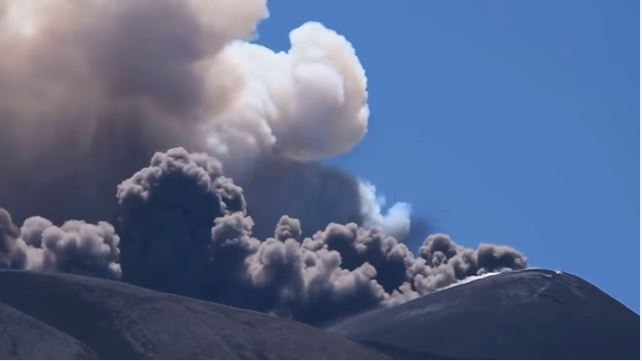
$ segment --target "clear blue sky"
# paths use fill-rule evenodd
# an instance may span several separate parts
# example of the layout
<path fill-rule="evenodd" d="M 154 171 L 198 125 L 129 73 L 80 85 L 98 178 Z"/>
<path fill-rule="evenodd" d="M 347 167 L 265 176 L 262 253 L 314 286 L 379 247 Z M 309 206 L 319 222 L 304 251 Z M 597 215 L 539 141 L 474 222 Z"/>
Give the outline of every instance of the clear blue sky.
<path fill-rule="evenodd" d="M 367 74 L 371 114 L 368 135 L 352 153 L 329 162 L 373 183 L 391 201 L 410 201 L 416 217 L 430 222 L 432 230 L 449 233 L 458 243 L 473 247 L 482 241 L 511 245 L 528 255 L 530 265 L 566 271 L 587 279 L 639 313 L 640 271 L 639 198 L 639 2 L 634 0 L 458 1 L 365 1 L 325 0 L 321 1 L 269 1 L 271 17 L 260 25 L 258 42 L 276 49 L 288 49 L 288 32 L 306 21 L 316 20 L 344 35 L 354 46 Z M 408 241 L 413 250 L 423 241 L 422 237 Z"/>

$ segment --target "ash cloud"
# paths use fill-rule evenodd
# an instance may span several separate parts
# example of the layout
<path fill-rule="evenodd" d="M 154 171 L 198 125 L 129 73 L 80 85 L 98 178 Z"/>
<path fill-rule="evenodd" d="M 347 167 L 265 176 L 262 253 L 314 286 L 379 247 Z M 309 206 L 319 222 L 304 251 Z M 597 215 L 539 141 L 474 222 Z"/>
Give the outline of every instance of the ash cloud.
<path fill-rule="evenodd" d="M 247 200 L 259 234 L 267 236 L 280 215 L 286 213 L 304 220 L 304 233 L 310 235 L 330 222 L 375 223 L 381 219 L 362 215 L 361 210 L 369 200 L 362 197 L 356 178 L 315 162 L 347 152 L 359 142 L 367 131 L 368 108 L 365 73 L 352 46 L 344 37 L 318 23 L 306 23 L 290 33 L 291 48 L 282 53 L 246 41 L 254 36 L 257 24 L 268 15 L 265 0 L 180 1 L 176 0 L 98 1 L 0 0 L 0 48 L 11 54 L 0 61 L 0 152 L 13 155 L 4 159 L 4 175 L 0 180 L 0 203 L 11 209 L 18 221 L 36 213 L 60 223 L 71 218 L 116 220 L 118 210 L 112 191 L 120 181 L 144 166 L 154 153 L 178 146 L 216 156 L 226 173 L 246 189 Z M 317 211 L 308 209 L 310 201 L 316 201 Z"/>
<path fill-rule="evenodd" d="M 527 265 L 527 258 L 516 250 L 510 247 L 491 244 L 481 244 L 475 250 L 457 245 L 447 234 L 435 234 L 427 237 L 419 251 L 419 256 L 409 270 L 412 275 L 414 287 L 419 294 L 429 293 L 472 276 L 477 276 L 487 273 L 516 269 L 524 269 Z"/>
<path fill-rule="evenodd" d="M 182 148 L 174 148 L 165 153 L 156 153 L 152 158 L 149 166 L 137 172 L 118 186 L 117 197 L 121 209 L 119 221 L 119 232 L 124 241 L 121 247 L 121 263 L 125 271 L 124 280 L 148 287 L 171 292 L 188 293 L 192 290 L 202 290 L 207 279 L 207 270 L 202 268 L 207 263 L 212 224 L 215 219 L 228 213 L 228 206 L 232 210 L 244 210 L 244 202 L 240 193 L 229 196 L 230 190 L 239 190 L 229 179 L 222 176 L 220 162 L 202 153 L 191 154 Z"/>
<path fill-rule="evenodd" d="M 113 226 L 105 222 L 93 224 L 75 220 L 67 221 L 59 227 L 43 217 L 30 217 L 18 228 L 7 211 L 0 209 L 0 267 L 44 272 L 57 271 L 119 279 L 147 287 L 261 311 L 314 324 L 325 322 L 374 307 L 404 302 L 471 277 L 493 272 L 527 267 L 526 258 L 511 247 L 482 244 L 475 250 L 459 246 L 445 234 L 429 235 L 416 257 L 404 244 L 377 227 L 364 227 L 354 223 L 332 223 L 310 236 L 305 236 L 300 219 L 282 215 L 268 237 L 258 237 L 254 232 L 255 224 L 248 212 L 243 188 L 223 174 L 221 161 L 205 153 L 191 153 L 183 148 L 173 148 L 165 152 L 155 152 L 148 165 L 120 183 L 116 192 L 119 207 L 118 236 Z"/>
<path fill-rule="evenodd" d="M 13 223 L 11 215 L 4 209 L 0 208 L 0 268 L 19 269 L 23 269 L 26 264 L 26 254 L 24 248 L 24 242 L 19 239 L 20 233 L 18 228 Z"/>
<path fill-rule="evenodd" d="M 339 252 L 342 256 L 341 265 L 348 269 L 354 269 L 365 263 L 372 265 L 377 271 L 376 280 L 389 292 L 400 286 L 407 279 L 406 270 L 412 263 L 414 258 L 412 254 L 404 244 L 400 243 L 393 237 L 387 235 L 378 229 L 363 228 L 354 223 L 350 223 L 346 225 L 331 223 L 322 231 L 318 232 L 310 238 L 304 239 L 304 247 L 313 250 L 325 248 Z"/>
<path fill-rule="evenodd" d="M 341 268 L 341 254 L 321 247 L 313 250 L 303 247 L 299 238 L 302 233 L 299 220 L 283 216 L 276 226 L 275 235 L 261 242 L 252 235 L 254 223 L 244 208 L 235 206 L 244 203 L 241 189 L 221 174 L 220 162 L 202 153 L 188 153 L 184 148 L 174 148 L 165 153 L 155 153 L 150 164 L 119 185 L 117 194 L 122 210 L 120 220 L 123 280 L 145 286 L 292 317 L 314 323 L 320 317 L 330 317 L 378 303 L 386 294 L 375 280 L 376 270 L 370 265 L 364 264 L 349 270 Z M 230 188 L 240 192 L 226 198 Z M 323 308 L 324 314 L 312 311 Z"/>
<path fill-rule="evenodd" d="M 61 272 L 72 273 L 104 278 L 117 279 L 121 278 L 121 270 L 119 262 L 119 238 L 113 226 L 106 222 L 99 222 L 95 224 L 90 224 L 83 221 L 73 220 L 67 221 L 60 226 L 56 226 L 47 219 L 40 217 L 29 217 L 19 229 L 13 222 L 11 216 L 5 209 L 0 208 L 0 268 L 16 269 L 43 272 Z"/>
<path fill-rule="evenodd" d="M 0 209 L 0 267 L 46 272 L 57 271 L 113 278 L 157 289 L 272 313 L 314 324 L 382 305 L 402 302 L 479 274 L 526 267 L 526 258 L 509 247 L 483 244 L 474 250 L 459 246 L 446 235 L 428 236 L 417 257 L 400 241 L 411 233 L 410 204 L 398 203 L 386 210 L 386 201 L 371 184 L 319 161 L 349 152 L 366 135 L 368 122 L 367 78 L 354 49 L 344 37 L 318 23 L 307 23 L 290 32 L 290 49 L 281 53 L 250 42 L 260 21 L 268 16 L 265 1 L 134 0 L 128 1 L 0 0 L 0 49 L 11 55 L 0 59 L 0 152 L 5 155 L 0 183 L 0 204 L 14 213 Z"/>
<path fill-rule="evenodd" d="M 283 215 L 273 227 L 273 234 L 265 239 L 254 235 L 254 222 L 244 206 L 243 189 L 221 174 L 221 162 L 203 153 L 190 153 L 182 148 L 175 148 L 163 153 L 155 153 L 149 165 L 121 183 L 117 193 L 121 208 L 120 227 L 123 280 L 149 287 L 271 313 L 315 324 L 381 305 L 403 302 L 475 275 L 502 270 L 524 268 L 527 260 L 518 252 L 508 247 L 483 244 L 475 251 L 455 244 L 448 236 L 439 234 L 428 237 L 417 257 L 402 243 L 379 228 L 366 228 L 353 223 L 343 224 L 331 223 L 311 236 L 304 237 L 301 220 Z"/>

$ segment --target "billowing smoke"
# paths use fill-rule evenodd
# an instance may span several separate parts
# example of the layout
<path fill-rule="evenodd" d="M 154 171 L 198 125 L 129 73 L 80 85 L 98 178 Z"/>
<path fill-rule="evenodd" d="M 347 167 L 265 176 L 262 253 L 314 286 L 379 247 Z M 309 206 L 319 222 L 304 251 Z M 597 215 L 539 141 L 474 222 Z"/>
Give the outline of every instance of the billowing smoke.
<path fill-rule="evenodd" d="M 117 207 L 111 191 L 120 181 L 145 165 L 152 153 L 177 146 L 214 155 L 221 161 L 225 173 L 246 189 L 249 210 L 255 221 L 257 234 L 267 236 L 280 215 L 286 213 L 304 220 L 305 235 L 323 228 L 329 222 L 386 223 L 384 228 L 398 233 L 408 226 L 408 212 L 393 211 L 394 217 L 381 218 L 376 200 L 364 197 L 356 178 L 314 161 L 343 154 L 356 145 L 367 132 L 368 109 L 365 73 L 350 43 L 340 35 L 318 23 L 306 23 L 290 33 L 291 48 L 282 53 L 242 40 L 252 37 L 259 21 L 267 17 L 266 0 L 183 1 L 179 0 L 95 1 L 0 0 L 0 48 L 11 55 L 0 60 L 0 153 L 13 155 L 3 160 L 3 175 L 0 179 L 0 203 L 9 208 L 20 221 L 35 212 L 58 222 L 71 218 L 115 220 Z"/>
<path fill-rule="evenodd" d="M 0 57 L 0 152 L 5 155 L 0 183 L 0 205 L 11 210 L 22 227 L 17 227 L 8 212 L 0 208 L 0 268 L 68 272 L 123 280 L 143 286 L 267 312 L 312 323 L 324 322 L 373 307 L 402 302 L 468 278 L 490 272 L 527 267 L 525 257 L 509 247 L 483 244 L 475 250 L 459 246 L 446 235 L 430 235 L 416 257 L 400 240 L 411 233 L 410 204 L 398 203 L 386 210 L 386 201 L 370 183 L 319 162 L 350 151 L 366 134 L 368 122 L 367 78 L 354 49 L 344 37 L 318 23 L 307 23 L 290 32 L 290 49 L 279 53 L 248 41 L 268 11 L 264 0 L 140 0 L 134 1 L 0 0 L 0 49 L 11 56 Z"/>
<path fill-rule="evenodd" d="M 243 189 L 223 174 L 221 162 L 205 153 L 190 153 L 182 147 L 153 154 L 149 164 L 120 183 L 116 193 L 119 206 L 119 237 L 109 223 L 88 224 L 82 221 L 67 221 L 59 228 L 43 217 L 29 217 L 18 230 L 7 211 L 0 209 L 0 267 L 38 271 L 58 271 L 112 278 L 121 278 L 125 281 L 164 291 L 172 292 L 266 312 L 315 324 L 381 305 L 401 303 L 468 278 L 486 273 L 527 267 L 526 260 L 518 251 L 508 247 L 483 244 L 474 250 L 459 246 L 445 234 L 430 235 L 420 249 L 418 258 L 402 243 L 378 227 L 363 227 L 353 223 L 331 223 L 311 236 L 304 238 L 301 220 L 283 215 L 274 226 L 272 235 L 266 238 L 255 237 L 253 219 L 248 214 Z"/>
<path fill-rule="evenodd" d="M 412 254 L 405 245 L 400 243 L 395 238 L 385 235 L 381 230 L 362 228 L 353 223 L 344 225 L 331 223 L 322 231 L 317 233 L 310 238 L 304 240 L 304 247 L 313 250 L 317 250 L 325 247 L 331 250 L 335 250 L 341 254 L 341 266 L 348 269 L 355 269 L 366 263 L 372 264 L 377 271 L 375 279 L 383 286 L 386 291 L 390 292 L 400 286 L 407 279 L 406 270 L 412 263 L 414 258 Z"/>
<path fill-rule="evenodd" d="M 83 221 L 71 220 L 66 222 L 60 227 L 54 225 L 48 220 L 39 216 L 27 218 L 20 229 L 14 225 L 10 214 L 0 207 L 0 268 L 4 268 L 46 272 L 65 272 L 105 278 L 118 279 L 122 276 L 119 261 L 119 238 L 111 224 L 104 222 L 90 224 Z"/>
<path fill-rule="evenodd" d="M 362 224 L 366 227 L 380 227 L 385 233 L 398 239 L 403 239 L 409 234 L 411 226 L 411 220 L 410 218 L 411 208 L 410 204 L 403 202 L 396 203 L 385 212 L 381 209 L 387 204 L 385 197 L 376 195 L 376 187 L 369 182 L 359 181 L 359 188 L 361 203 Z"/>
<path fill-rule="evenodd" d="M 370 265 L 364 264 L 349 270 L 341 268 L 341 257 L 338 252 L 325 249 L 307 249 L 301 243 L 301 229 L 299 220 L 283 217 L 276 226 L 275 236 L 261 242 L 253 236 L 254 221 L 246 213 L 242 189 L 221 174 L 220 162 L 202 153 L 188 153 L 184 148 L 176 148 L 153 156 L 149 167 L 144 168 L 119 185 L 117 195 L 122 209 L 120 221 L 123 280 L 149 287 L 284 315 L 311 322 L 323 317 L 334 317 L 375 305 L 385 297 L 385 291 L 375 282 L 376 269 Z"/>
<path fill-rule="evenodd" d="M 222 174 L 220 162 L 204 153 L 190 153 L 181 147 L 154 155 L 149 165 L 121 183 L 117 192 L 122 211 L 120 221 L 123 280 L 144 286 L 272 313 L 312 323 L 326 321 L 382 304 L 399 303 L 475 275 L 502 270 L 526 268 L 526 259 L 518 252 L 508 247 L 483 244 L 476 251 L 456 245 L 447 235 L 428 236 L 417 259 L 406 246 L 377 227 L 365 228 L 354 223 L 342 224 L 332 223 L 309 237 L 303 237 L 302 222 L 298 219 L 283 215 L 273 227 L 273 235 L 263 240 L 253 234 L 254 221 L 247 213 L 242 189 Z"/>
<path fill-rule="evenodd" d="M 457 245 L 448 235 L 442 234 L 428 236 L 419 251 L 420 255 L 411 268 L 411 272 L 413 276 L 415 289 L 421 294 L 429 293 L 466 278 L 491 272 L 496 272 L 514 269 L 521 269 L 527 267 L 527 260 L 521 253 L 509 247 L 490 244 L 481 244 L 474 250 Z"/>
<path fill-rule="evenodd" d="M 238 211 L 245 211 L 245 202 L 240 187 L 234 185 L 230 179 L 222 176 L 220 162 L 204 154 L 191 154 L 182 148 L 174 148 L 165 153 L 156 153 L 148 166 L 137 172 L 118 186 L 117 197 L 122 210 L 120 220 L 120 234 L 124 241 L 121 246 L 121 261 L 126 281 L 165 291 L 189 294 L 195 296 L 204 296 L 193 292 L 204 291 L 211 275 L 205 266 L 210 258 L 209 251 L 213 223 L 216 218 Z"/>
<path fill-rule="evenodd" d="M 0 60 L 0 152 L 13 155 L 3 159 L 3 176 L 0 180 L 0 203 L 10 208 L 20 220 L 35 212 L 58 221 L 70 218 L 99 219 L 112 218 L 116 206 L 112 191 L 120 181 L 144 165 L 156 150 L 178 145 L 196 147 L 205 141 L 199 130 L 201 125 L 221 111 L 232 99 L 233 95 L 221 90 L 218 97 L 206 90 L 212 88 L 203 72 L 216 66 L 215 57 L 231 39 L 253 35 L 257 21 L 267 15 L 264 1 L 167 1 L 145 0 L 130 2 L 96 1 L 79 2 L 75 1 L 1 0 L 0 27 L 0 48 L 11 55 Z"/>
<path fill-rule="evenodd" d="M 18 228 L 13 223 L 11 215 L 4 209 L 0 208 L 0 268 L 19 269 L 25 268 L 26 262 L 26 257 L 24 243 L 20 238 L 19 240 L 20 233 Z"/>

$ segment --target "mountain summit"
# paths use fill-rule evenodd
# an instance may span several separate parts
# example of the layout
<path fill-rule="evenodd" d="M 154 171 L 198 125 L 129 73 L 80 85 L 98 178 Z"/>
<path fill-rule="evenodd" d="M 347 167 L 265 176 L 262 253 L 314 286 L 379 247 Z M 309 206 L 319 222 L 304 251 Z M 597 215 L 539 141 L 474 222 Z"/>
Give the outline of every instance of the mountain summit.
<path fill-rule="evenodd" d="M 329 329 L 358 341 L 373 345 L 393 356 L 432 355 L 442 358 L 487 359 L 638 359 L 640 346 L 639 316 L 596 287 L 578 277 L 565 273 L 546 270 L 529 269 L 502 273 L 445 289 L 397 306 L 373 310 L 336 323 Z"/>

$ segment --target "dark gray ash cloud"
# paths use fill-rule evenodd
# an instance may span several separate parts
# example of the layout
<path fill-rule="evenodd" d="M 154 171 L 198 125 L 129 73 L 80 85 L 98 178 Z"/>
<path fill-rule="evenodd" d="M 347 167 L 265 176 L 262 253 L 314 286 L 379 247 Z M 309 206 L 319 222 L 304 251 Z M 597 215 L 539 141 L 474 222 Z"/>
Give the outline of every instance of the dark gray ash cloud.
<path fill-rule="evenodd" d="M 303 237 L 302 221 L 283 215 L 273 227 L 272 236 L 261 238 L 254 235 L 254 221 L 243 206 L 229 206 L 245 204 L 243 190 L 221 174 L 220 162 L 204 153 L 190 153 L 181 147 L 153 155 L 149 165 L 121 183 L 118 188 L 118 198 L 122 209 L 120 221 L 123 280 L 145 286 L 272 313 L 311 323 L 323 322 L 383 304 L 398 303 L 454 283 L 467 277 L 500 270 L 524 268 L 527 262 L 520 253 L 508 247 L 483 244 L 476 251 L 456 245 L 447 235 L 428 236 L 417 257 L 402 243 L 377 228 L 363 228 L 354 223 L 342 224 L 331 223 L 310 237 Z"/>
<path fill-rule="evenodd" d="M 59 226 L 42 217 L 31 217 L 26 220 L 20 229 L 14 224 L 10 215 L 5 209 L 0 208 L 0 268 L 20 269 L 41 272 L 60 272 L 73 273 L 104 278 L 117 279 L 121 278 L 121 270 L 119 262 L 119 243 L 120 239 L 112 225 L 106 222 L 99 222 L 95 224 L 90 224 L 83 221 L 70 220 Z"/>
<path fill-rule="evenodd" d="M 389 292 L 399 287 L 407 278 L 407 269 L 412 263 L 415 258 L 405 245 L 399 242 L 394 238 L 385 234 L 379 229 L 368 229 L 360 227 L 356 223 L 340 224 L 331 223 L 322 231 L 318 232 L 304 241 L 304 246 L 310 249 L 315 250 L 325 247 L 331 250 L 335 250 L 341 254 L 341 264 L 343 268 L 354 269 L 365 263 L 371 264 L 377 271 L 376 280 Z"/>
<path fill-rule="evenodd" d="M 314 324 L 325 322 L 374 307 L 403 302 L 473 276 L 493 272 L 527 267 L 525 256 L 510 247 L 482 244 L 475 250 L 459 246 L 445 234 L 429 235 L 416 256 L 403 244 L 377 227 L 366 228 L 353 223 L 330 223 L 323 229 L 306 238 L 300 219 L 282 215 L 267 238 L 254 235 L 255 224 L 247 209 L 243 189 L 223 174 L 221 161 L 204 153 L 191 153 L 183 148 L 173 148 L 165 152 L 155 152 L 148 165 L 120 183 L 116 193 L 119 206 L 118 236 L 110 223 L 89 224 L 83 221 L 66 221 L 59 228 L 43 217 L 29 217 L 20 228 L 14 225 L 8 211 L 0 210 L 0 267 L 38 271 L 58 271 L 113 278 L 155 289 L 257 310 Z"/>
<path fill-rule="evenodd" d="M 0 268 L 19 269 L 23 269 L 26 264 L 26 255 L 19 238 L 20 234 L 19 230 L 13 223 L 11 215 L 4 209 L 0 208 Z"/>
<path fill-rule="evenodd" d="M 182 148 L 174 148 L 165 153 L 156 153 L 148 166 L 121 183 L 118 188 L 118 199 L 122 209 L 120 220 L 123 280 L 153 288 L 284 315 L 312 322 L 321 317 L 337 316 L 352 308 L 375 305 L 386 295 L 373 278 L 376 272 L 371 265 L 360 265 L 351 270 L 340 268 L 341 258 L 339 253 L 326 249 L 309 250 L 301 244 L 300 236 L 302 232 L 299 220 L 283 216 L 273 232 L 279 237 L 260 241 L 253 236 L 254 221 L 247 215 L 245 208 L 234 206 L 244 202 L 240 187 L 233 185 L 231 180 L 221 175 L 220 162 L 204 154 L 189 153 Z M 329 312 L 317 315 L 309 308 L 319 308 L 322 304 Z M 229 198 L 230 188 L 238 192 Z M 329 306 L 334 306 L 336 311 L 330 311 Z"/>

